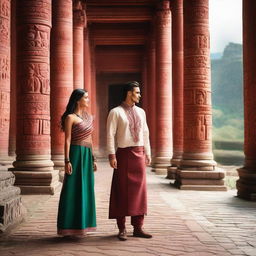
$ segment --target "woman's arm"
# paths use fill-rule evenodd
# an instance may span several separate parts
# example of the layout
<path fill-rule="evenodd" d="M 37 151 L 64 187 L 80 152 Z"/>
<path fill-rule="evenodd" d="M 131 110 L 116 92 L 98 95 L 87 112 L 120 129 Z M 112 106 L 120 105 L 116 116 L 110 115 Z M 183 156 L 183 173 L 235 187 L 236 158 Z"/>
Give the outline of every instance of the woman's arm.
<path fill-rule="evenodd" d="M 68 115 L 65 120 L 65 141 L 64 148 L 65 166 L 65 172 L 70 175 L 72 172 L 72 168 L 69 157 L 70 148 L 71 140 L 71 133 L 72 127 L 74 120 L 72 116 L 70 115 Z"/>

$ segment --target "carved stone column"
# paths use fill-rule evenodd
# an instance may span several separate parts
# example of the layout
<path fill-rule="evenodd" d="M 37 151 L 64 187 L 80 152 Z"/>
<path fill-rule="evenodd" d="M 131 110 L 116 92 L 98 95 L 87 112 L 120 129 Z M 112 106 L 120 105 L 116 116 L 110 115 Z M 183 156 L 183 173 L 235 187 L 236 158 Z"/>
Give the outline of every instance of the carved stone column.
<path fill-rule="evenodd" d="M 17 160 L 13 163 L 16 180 L 15 184 L 21 188 L 22 193 L 46 193 L 53 194 L 56 188 L 59 184 L 58 172 L 53 170 L 53 162 L 51 161 L 50 128 L 50 69 L 49 62 L 51 19 L 51 0 L 21 0 L 17 2 L 17 13 L 19 14 L 17 18 L 17 42 L 18 46 L 17 55 L 17 89 L 18 101 L 17 114 L 18 118 L 17 125 Z"/>
<path fill-rule="evenodd" d="M 70 96 L 73 90 L 73 37 L 72 33 L 73 29 L 72 12 L 72 0 L 54 0 L 52 5 L 53 11 L 53 26 L 51 34 L 52 37 L 51 42 L 51 147 L 52 159 L 54 163 L 54 167 L 57 169 L 63 169 L 64 165 L 64 133 L 60 127 L 60 119 L 65 110 L 67 104 Z"/>
<path fill-rule="evenodd" d="M 148 87 L 147 89 L 149 93 L 147 95 L 149 104 L 148 105 L 148 113 L 147 117 L 150 135 L 150 141 L 152 154 L 152 158 L 153 160 L 155 155 L 156 135 L 156 84 L 156 74 L 155 70 L 156 66 L 155 61 L 156 63 L 156 57 L 155 40 L 154 35 L 150 40 L 148 48 L 148 52 L 147 71 L 148 69 L 147 76 L 147 83 Z"/>
<path fill-rule="evenodd" d="M 75 0 L 73 6 L 73 68 L 74 66 L 73 70 L 74 78 L 73 76 L 74 84 L 74 89 L 77 88 L 84 88 L 84 36 L 84 28 L 86 20 L 85 19 L 85 11 L 82 4 L 80 0 Z"/>
<path fill-rule="evenodd" d="M 9 137 L 10 115 L 10 55 L 10 28 L 11 30 L 10 23 L 11 16 L 10 13 L 11 10 L 10 5 L 10 1 L 1 0 L 0 3 L 1 26 L 0 33 L 0 165 L 6 165 L 10 164 L 8 155 Z"/>
<path fill-rule="evenodd" d="M 16 125 L 17 127 L 16 120 L 17 105 L 16 80 L 16 54 L 17 56 L 16 49 L 17 45 L 16 44 L 17 40 L 16 39 L 16 0 L 12 0 L 14 1 L 11 1 L 11 53 L 10 51 L 11 57 L 11 74 L 10 81 L 11 85 L 10 106 L 11 104 L 10 113 L 10 123 L 9 144 L 9 155 L 12 159 L 12 163 L 15 160 L 16 156 Z"/>
<path fill-rule="evenodd" d="M 0 22 L 1 26 L 0 33 L 0 157 L 1 155 L 0 164 L 0 233 L 5 231 L 9 227 L 17 222 L 21 221 L 23 214 L 23 207 L 21 201 L 20 188 L 13 186 L 15 180 L 15 176 L 11 172 L 7 172 L 7 167 L 3 165 L 5 165 L 8 160 L 8 150 L 9 132 L 10 110 L 10 42 L 11 28 L 10 24 L 11 16 L 11 0 L 0 0 Z"/>
<path fill-rule="evenodd" d="M 256 52 L 255 48 L 256 40 L 256 23 L 255 19 L 256 5 L 256 1 L 247 1 L 243 0 L 243 53 L 244 59 L 243 63 L 244 71 L 244 131 L 245 129 L 244 144 L 245 162 L 243 168 L 238 169 L 239 176 L 239 180 L 237 181 L 238 197 L 250 200 L 256 200 L 256 128 L 256 81 L 255 74 Z"/>
<path fill-rule="evenodd" d="M 182 158 L 180 162 L 180 170 L 177 171 L 176 184 L 182 189 L 211 190 L 226 190 L 224 183 L 224 172 L 215 169 L 216 163 L 213 159 L 212 148 L 212 118 L 211 95 L 210 72 L 210 50 L 208 8 L 208 0 L 196 0 L 198 1 L 185 0 L 184 3 L 184 146 Z"/>
<path fill-rule="evenodd" d="M 174 0 L 171 5 L 172 17 L 172 63 L 173 61 L 172 70 L 172 82 L 173 86 L 172 90 L 173 94 L 173 156 L 171 160 L 171 165 L 168 169 L 168 178 L 175 178 L 176 171 L 182 157 L 183 149 L 183 85 L 184 81 L 183 64 L 184 53 L 183 50 L 183 0 Z"/>
<path fill-rule="evenodd" d="M 167 168 L 170 164 L 170 160 L 172 155 L 172 94 L 171 87 L 172 89 L 171 66 L 171 14 L 169 6 L 170 2 L 165 0 L 160 3 L 158 11 L 157 9 L 156 26 L 156 81 L 157 85 L 156 98 L 156 106 L 157 110 L 156 117 L 156 149 L 155 156 L 153 164 L 153 170 L 158 174 L 167 174 Z"/>

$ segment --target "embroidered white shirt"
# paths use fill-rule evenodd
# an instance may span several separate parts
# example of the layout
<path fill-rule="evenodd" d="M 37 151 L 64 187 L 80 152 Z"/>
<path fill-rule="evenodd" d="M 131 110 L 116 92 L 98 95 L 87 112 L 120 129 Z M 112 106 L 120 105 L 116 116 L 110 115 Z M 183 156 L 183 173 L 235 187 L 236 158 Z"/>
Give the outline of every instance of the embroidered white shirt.
<path fill-rule="evenodd" d="M 117 148 L 124 148 L 134 146 L 144 146 L 145 154 L 150 156 L 151 152 L 149 138 L 149 131 L 146 120 L 146 116 L 145 112 L 142 108 L 135 106 L 135 110 L 138 114 L 141 120 L 141 128 L 139 134 L 139 138 L 137 142 L 134 141 L 129 128 L 129 122 L 124 109 L 120 106 L 112 109 L 109 113 L 107 121 L 107 148 L 108 154 L 115 154 Z"/>

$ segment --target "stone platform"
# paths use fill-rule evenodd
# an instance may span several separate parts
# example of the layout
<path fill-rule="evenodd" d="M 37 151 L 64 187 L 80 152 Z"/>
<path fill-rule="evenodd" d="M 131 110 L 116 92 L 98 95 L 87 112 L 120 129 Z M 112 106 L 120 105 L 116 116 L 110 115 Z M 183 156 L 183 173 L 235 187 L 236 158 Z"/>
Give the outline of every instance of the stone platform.
<path fill-rule="evenodd" d="M 112 172 L 106 163 L 99 162 L 96 176 L 95 185 L 97 204 L 97 231 L 89 234 L 85 239 L 65 239 L 56 235 L 56 218 L 59 196 L 59 192 L 54 195 L 22 195 L 22 200 L 28 211 L 26 220 L 10 233 L 0 237 L 0 256 L 15 255 L 19 256 L 28 255 L 32 256 L 45 255 L 53 256 L 62 255 L 105 255 L 114 256 L 131 255 L 135 256 L 158 255 L 206 256 L 217 255 L 221 256 L 234 255 L 256 255 L 256 202 L 245 201 L 236 197 L 236 190 L 210 192 L 206 191 L 194 191 L 178 190 L 163 176 L 158 176 L 148 170 L 147 180 L 148 186 L 148 215 L 145 219 L 145 229 L 153 235 L 152 239 L 135 238 L 131 236 L 132 232 L 129 219 L 127 217 L 128 240 L 124 242 L 116 240 L 117 229 L 115 221 L 108 219 L 108 202 Z"/>

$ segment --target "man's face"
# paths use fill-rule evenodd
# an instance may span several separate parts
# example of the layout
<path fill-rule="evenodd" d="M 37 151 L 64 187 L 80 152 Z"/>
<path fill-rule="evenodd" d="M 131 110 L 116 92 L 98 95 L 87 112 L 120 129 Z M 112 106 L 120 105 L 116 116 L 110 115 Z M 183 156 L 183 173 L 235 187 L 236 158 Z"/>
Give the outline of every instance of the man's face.
<path fill-rule="evenodd" d="M 131 95 L 131 100 L 135 103 L 139 103 L 141 96 L 140 92 L 140 88 L 138 87 L 134 87 L 132 92 Z"/>

